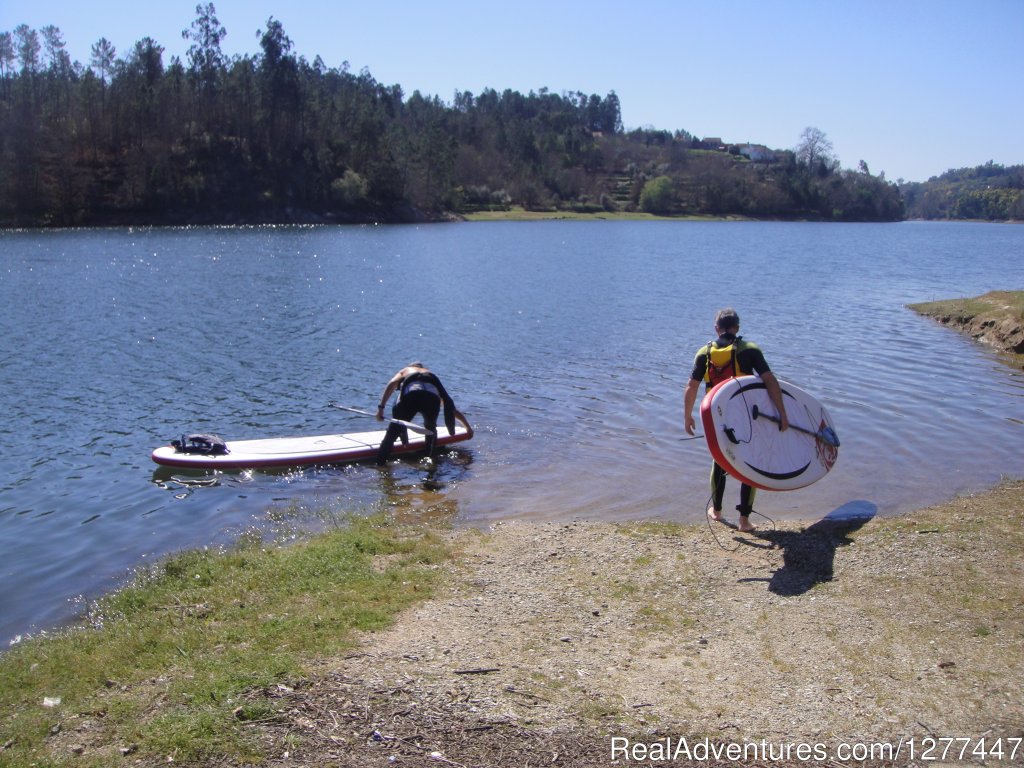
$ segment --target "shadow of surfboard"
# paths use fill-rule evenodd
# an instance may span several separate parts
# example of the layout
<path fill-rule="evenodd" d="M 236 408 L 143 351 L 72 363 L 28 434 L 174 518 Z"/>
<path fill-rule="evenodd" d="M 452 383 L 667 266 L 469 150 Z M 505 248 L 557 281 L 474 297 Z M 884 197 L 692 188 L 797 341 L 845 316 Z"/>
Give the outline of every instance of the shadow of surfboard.
<path fill-rule="evenodd" d="M 757 531 L 754 536 L 783 550 L 783 565 L 767 580 L 769 591 L 780 596 L 795 596 L 805 593 L 816 585 L 833 580 L 835 555 L 839 548 L 853 542 L 849 535 L 863 526 L 877 514 L 877 505 L 863 500 L 855 500 L 840 506 L 810 526 L 800 531 Z"/>

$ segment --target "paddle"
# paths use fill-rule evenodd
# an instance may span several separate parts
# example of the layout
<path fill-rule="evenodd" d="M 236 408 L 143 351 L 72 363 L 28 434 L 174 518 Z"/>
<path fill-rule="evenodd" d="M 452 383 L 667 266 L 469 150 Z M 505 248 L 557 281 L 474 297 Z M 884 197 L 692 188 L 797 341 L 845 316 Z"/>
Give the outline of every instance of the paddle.
<path fill-rule="evenodd" d="M 838 448 L 840 444 L 838 437 L 833 429 L 827 426 L 816 432 L 790 423 L 789 428 L 811 436 L 826 443 L 830 446 Z M 760 416 L 769 420 L 777 424 L 781 422 L 779 418 L 760 411 L 756 405 L 752 405 L 752 416 L 755 421 Z"/>
<path fill-rule="evenodd" d="M 383 420 L 400 425 L 418 434 L 427 435 L 434 434 L 433 431 L 412 422 L 386 417 Z M 355 413 L 376 418 L 376 414 L 366 411 L 341 405 L 337 403 L 331 402 L 328 406 Z"/>

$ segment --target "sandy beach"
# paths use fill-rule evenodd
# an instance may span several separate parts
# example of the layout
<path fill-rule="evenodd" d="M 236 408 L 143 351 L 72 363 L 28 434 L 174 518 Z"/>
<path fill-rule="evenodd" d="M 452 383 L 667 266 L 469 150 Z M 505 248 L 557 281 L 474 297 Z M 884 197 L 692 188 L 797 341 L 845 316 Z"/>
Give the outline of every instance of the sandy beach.
<path fill-rule="evenodd" d="M 971 739 L 971 749 L 1024 737 L 1024 600 L 1024 569 L 1020 561 L 1024 482 L 1013 481 L 985 494 L 957 499 L 903 518 L 765 526 L 748 536 L 717 523 L 716 536 L 705 526 L 576 524 L 556 525 L 501 524 L 490 533 L 452 533 L 463 554 L 450 567 L 447 593 L 408 612 L 388 631 L 366 637 L 358 653 L 320 661 L 313 676 L 250 695 L 274 699 L 287 715 L 283 721 L 254 725 L 274 765 L 413 765 L 500 766 L 658 764 L 650 750 L 681 744 L 748 745 L 746 757 L 775 757 L 722 764 L 800 764 L 796 750 L 819 748 L 830 756 L 821 764 L 842 764 L 841 746 L 876 745 L 874 764 L 910 765 L 908 746 L 943 746 L 950 739 Z M 623 752 L 627 744 L 646 755 L 641 762 Z"/>

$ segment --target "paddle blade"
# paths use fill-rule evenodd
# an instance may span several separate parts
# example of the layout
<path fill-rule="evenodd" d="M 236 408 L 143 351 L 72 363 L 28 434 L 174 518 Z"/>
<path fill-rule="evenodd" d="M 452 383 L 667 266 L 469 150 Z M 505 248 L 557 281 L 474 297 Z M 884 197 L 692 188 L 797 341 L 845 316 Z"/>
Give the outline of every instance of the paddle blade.
<path fill-rule="evenodd" d="M 838 448 L 840 445 L 839 439 L 835 431 L 830 427 L 823 427 L 819 434 L 821 439 L 829 445 Z"/>

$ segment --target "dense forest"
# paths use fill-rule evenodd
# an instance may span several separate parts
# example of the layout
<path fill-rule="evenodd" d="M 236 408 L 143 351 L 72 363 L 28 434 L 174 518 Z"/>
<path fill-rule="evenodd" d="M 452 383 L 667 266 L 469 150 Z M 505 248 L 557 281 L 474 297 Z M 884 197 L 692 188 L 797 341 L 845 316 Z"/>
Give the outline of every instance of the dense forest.
<path fill-rule="evenodd" d="M 891 221 L 906 218 L 905 193 L 917 209 L 960 215 L 933 203 L 930 183 L 900 188 L 860 163 L 858 170 L 842 170 L 825 133 L 809 127 L 791 151 L 694 137 L 684 131 L 623 130 L 618 95 L 511 91 L 456 92 L 451 102 L 377 82 L 366 69 L 358 73 L 296 56 L 281 23 L 271 18 L 259 35 L 259 53 L 227 58 L 220 47 L 226 33 L 212 3 L 196 7 L 196 18 L 182 34 L 190 46 L 184 62 L 175 56 L 165 63 L 163 46 L 147 36 L 121 57 L 106 38 L 94 43 L 88 65 L 70 61 L 61 31 L 54 26 L 0 33 L 0 226 L 57 226 L 131 223 L 148 224 L 398 221 L 443 219 L 483 210 L 525 209 L 594 212 L 640 211 L 671 216 L 696 214 L 849 221 Z M 1016 216 L 1020 217 L 1020 172 L 1016 177 Z"/>
<path fill-rule="evenodd" d="M 991 161 L 979 167 L 951 170 L 924 183 L 905 184 L 901 186 L 909 217 L 925 219 L 965 219 L 995 221 L 1011 220 L 1024 221 L 1024 165 L 1005 167 Z"/>

